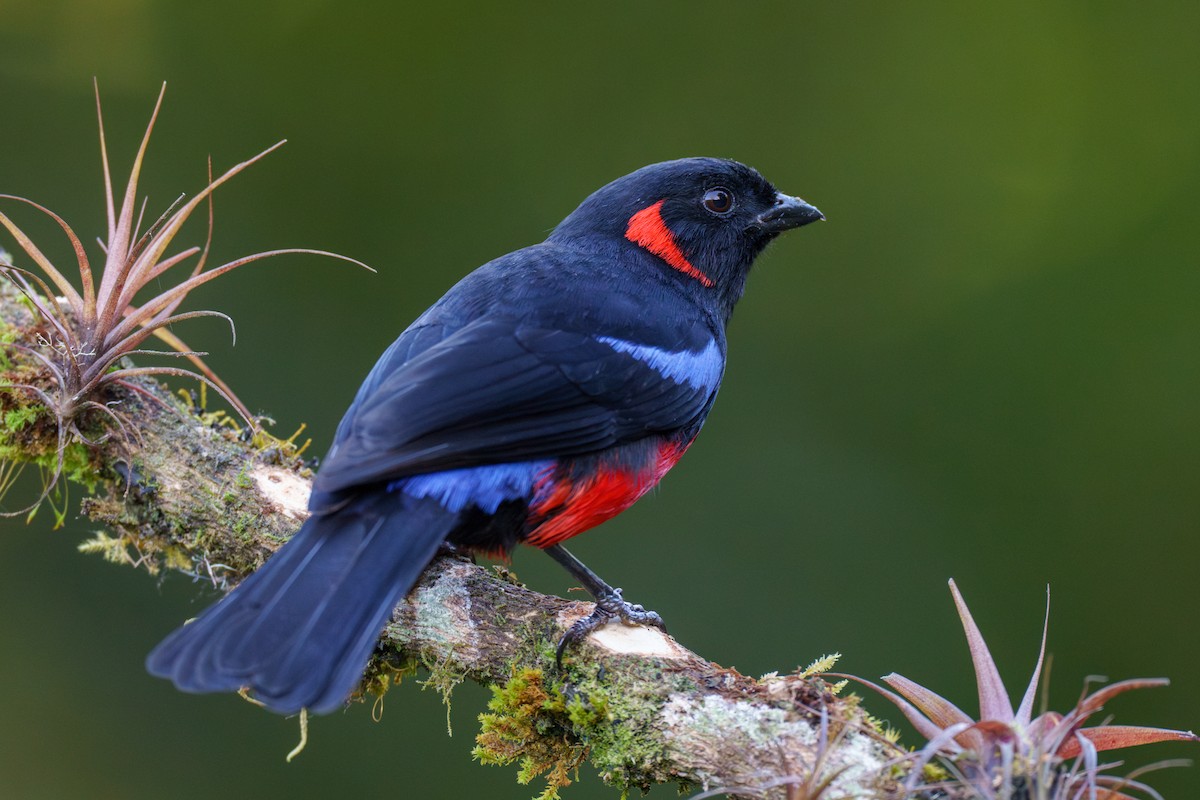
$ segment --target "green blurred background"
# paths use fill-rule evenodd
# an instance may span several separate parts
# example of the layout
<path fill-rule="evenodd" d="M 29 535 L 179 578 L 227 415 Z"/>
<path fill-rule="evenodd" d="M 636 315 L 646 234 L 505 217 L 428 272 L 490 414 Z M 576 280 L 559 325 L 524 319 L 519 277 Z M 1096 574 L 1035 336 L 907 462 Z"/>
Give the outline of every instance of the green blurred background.
<path fill-rule="evenodd" d="M 1016 695 L 1035 661 L 1047 582 L 1053 584 L 1051 705 L 1066 709 L 1087 675 L 1172 677 L 1174 686 L 1114 701 L 1117 722 L 1200 727 L 1200 650 L 1196 625 L 1200 514 L 1197 215 L 1200 204 L 1200 5 L 1194 3 L 862 3 L 462 4 L 0 0 L 0 189 L 53 207 L 88 240 L 102 233 L 103 210 L 90 78 L 100 79 L 114 169 L 122 182 L 161 80 L 170 84 L 142 184 L 154 210 L 201 186 L 209 152 L 220 170 L 285 136 L 291 143 L 217 194 L 216 257 L 288 245 L 335 249 L 376 265 L 377 276 L 322 259 L 292 258 L 253 266 L 197 293 L 189 307 L 218 307 L 238 320 L 237 348 L 217 321 L 180 329 L 252 407 L 272 413 L 285 435 L 305 421 L 320 453 L 360 379 L 389 340 L 461 275 L 490 258 L 538 240 L 590 190 L 647 162 L 698 154 L 737 157 L 820 206 L 830 221 L 785 237 L 760 262 L 732 325 L 725 389 L 703 437 L 653 497 L 575 544 L 578 555 L 637 600 L 661 612 L 684 645 L 750 674 L 789 669 L 836 650 L 846 671 L 873 677 L 896 669 L 975 710 L 969 660 L 944 582 L 957 578 Z M 411 682 L 389 695 L 381 724 L 362 705 L 314 723 L 308 751 L 285 766 L 297 726 L 230 697 L 186 697 L 142 671 L 144 653 L 212 595 L 179 575 L 156 579 L 73 551 L 93 527 L 77 518 L 53 533 L 44 517 L 32 526 L 0 522 L 0 795 L 7 797 L 532 797 L 510 769 L 478 767 L 468 757 L 485 692 L 465 685 L 454 695 L 452 738 L 438 697 Z M 532 587 L 562 594 L 570 582 L 546 557 L 526 550 L 513 566 Z M 1164 772 L 1152 780 L 1171 800 L 1196 796 L 1200 772 Z M 63 262 L 70 252 L 53 226 L 11 209 Z M 567 798 L 615 798 L 588 770 Z M 1197 754 L 1180 744 L 1131 753 L 1133 763 Z M 875 714 L 900 716 L 872 697 Z"/>

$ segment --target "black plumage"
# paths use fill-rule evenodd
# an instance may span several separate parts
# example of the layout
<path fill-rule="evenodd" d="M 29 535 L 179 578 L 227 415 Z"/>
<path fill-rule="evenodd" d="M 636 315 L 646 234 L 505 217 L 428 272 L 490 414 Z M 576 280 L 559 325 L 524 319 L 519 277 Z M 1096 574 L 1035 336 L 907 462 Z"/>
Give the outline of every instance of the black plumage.
<path fill-rule="evenodd" d="M 775 191 L 757 172 L 734 161 L 687 159 L 645 167 L 594 192 L 544 242 L 504 256 L 470 273 L 411 325 L 381 357 L 351 402 L 315 481 L 308 521 L 281 550 L 223 600 L 168 637 L 147 657 L 148 670 L 193 693 L 246 688 L 275 712 L 331 711 L 350 695 L 394 606 L 407 593 L 443 542 L 487 553 L 503 553 L 525 540 L 550 550 L 598 599 L 597 611 L 576 635 L 616 615 L 629 622 L 655 622 L 658 616 L 628 603 L 561 548 L 561 541 L 620 512 L 659 480 L 690 445 L 712 407 L 725 366 L 725 327 L 754 257 L 780 232 L 821 218 L 814 207 Z"/>

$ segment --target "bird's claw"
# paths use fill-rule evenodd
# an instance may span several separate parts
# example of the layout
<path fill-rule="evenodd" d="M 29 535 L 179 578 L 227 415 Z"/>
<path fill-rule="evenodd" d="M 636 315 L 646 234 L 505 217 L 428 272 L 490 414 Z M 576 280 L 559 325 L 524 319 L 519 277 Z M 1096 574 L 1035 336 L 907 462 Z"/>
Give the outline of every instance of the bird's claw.
<path fill-rule="evenodd" d="M 573 623 L 562 636 L 556 650 L 556 664 L 560 671 L 562 667 L 562 658 L 567 648 L 587 638 L 591 633 L 614 619 L 620 619 L 623 623 L 633 626 L 639 625 L 657 627 L 665 632 L 666 628 L 661 616 L 657 612 L 646 610 L 641 604 L 633 604 L 623 600 L 621 589 L 617 588 L 598 597 L 593 612 Z"/>

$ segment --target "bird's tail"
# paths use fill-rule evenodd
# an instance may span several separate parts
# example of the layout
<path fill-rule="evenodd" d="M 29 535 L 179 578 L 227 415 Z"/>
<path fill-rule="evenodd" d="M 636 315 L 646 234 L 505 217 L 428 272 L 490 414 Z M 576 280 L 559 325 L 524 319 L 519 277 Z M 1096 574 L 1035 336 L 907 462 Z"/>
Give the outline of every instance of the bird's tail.
<path fill-rule="evenodd" d="M 311 517 L 284 547 L 222 600 L 170 635 L 146 657 L 149 673 L 172 680 L 181 691 L 200 693 L 230 691 L 246 687 L 273 712 L 293 713 L 305 708 L 317 714 L 338 709 L 355 687 L 392 609 L 410 590 L 458 518 L 432 499 L 413 499 L 398 493 L 376 493 L 328 515 Z"/>

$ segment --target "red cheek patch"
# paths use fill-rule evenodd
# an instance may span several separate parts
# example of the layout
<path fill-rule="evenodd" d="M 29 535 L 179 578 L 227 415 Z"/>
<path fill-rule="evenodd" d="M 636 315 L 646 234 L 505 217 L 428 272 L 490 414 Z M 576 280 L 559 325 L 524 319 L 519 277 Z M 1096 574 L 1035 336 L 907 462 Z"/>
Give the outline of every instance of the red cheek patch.
<path fill-rule="evenodd" d="M 699 281 L 703 285 L 710 288 L 714 281 L 690 263 L 679 247 L 661 215 L 661 208 L 664 201 L 660 201 L 636 213 L 630 218 L 625 236 L 629 240 L 664 260 L 673 268 Z"/>

